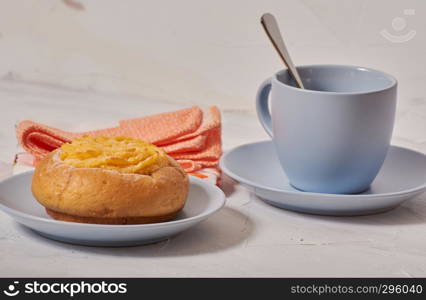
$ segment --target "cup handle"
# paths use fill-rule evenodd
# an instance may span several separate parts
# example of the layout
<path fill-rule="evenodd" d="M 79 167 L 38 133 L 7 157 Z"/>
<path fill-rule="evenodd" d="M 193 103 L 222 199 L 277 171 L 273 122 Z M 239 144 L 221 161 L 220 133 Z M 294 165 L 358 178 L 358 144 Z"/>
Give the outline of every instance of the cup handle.
<path fill-rule="evenodd" d="M 259 88 L 256 97 L 256 107 L 258 118 L 263 127 L 269 136 L 273 138 L 272 127 L 272 122 L 271 115 L 269 111 L 269 103 L 268 101 L 271 88 L 271 78 L 269 78 L 263 82 Z"/>

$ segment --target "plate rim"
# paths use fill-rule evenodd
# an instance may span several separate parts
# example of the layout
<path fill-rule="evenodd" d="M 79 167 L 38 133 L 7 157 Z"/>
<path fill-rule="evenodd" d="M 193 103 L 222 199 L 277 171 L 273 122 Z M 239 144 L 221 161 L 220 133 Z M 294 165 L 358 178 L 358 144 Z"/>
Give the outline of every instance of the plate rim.
<path fill-rule="evenodd" d="M 216 201 L 220 200 L 221 203 L 216 207 L 209 211 L 207 210 L 197 215 L 192 217 L 164 222 L 151 223 L 147 224 L 126 224 L 122 225 L 106 224 L 99 224 L 83 223 L 63 221 L 35 216 L 9 207 L 2 203 L 0 203 L 0 210 L 6 213 L 19 223 L 21 223 L 14 218 L 14 214 L 20 217 L 25 218 L 44 223 L 75 227 L 92 227 L 100 229 L 111 229 L 128 228 L 137 229 L 154 228 L 178 225 L 195 221 L 200 221 L 222 209 L 226 202 L 226 197 L 223 191 L 217 186 L 205 181 L 205 180 L 188 175 L 189 177 L 190 184 L 198 184 L 204 188 L 202 189 L 210 189 L 219 195 L 218 196 Z M 0 185 L 5 184 L 9 181 L 19 176 L 24 176 L 34 172 L 34 170 L 30 170 L 10 176 L 4 179 L 0 180 Z"/>
<path fill-rule="evenodd" d="M 235 147 L 225 152 L 222 156 L 219 162 L 219 166 L 224 172 L 226 174 L 233 179 L 239 182 L 259 189 L 286 194 L 293 195 L 304 195 L 313 197 L 317 197 L 342 198 L 353 199 L 354 197 L 361 198 L 385 198 L 401 196 L 409 194 L 418 192 L 426 189 L 426 182 L 419 186 L 415 188 L 410 189 L 391 193 L 367 194 L 341 194 L 319 193 L 312 192 L 294 191 L 288 191 L 262 185 L 246 179 L 236 174 L 228 169 L 225 162 L 226 158 L 232 153 L 243 147 L 260 144 L 273 143 L 270 139 L 261 141 L 243 144 Z M 421 155 L 426 161 L 426 155 L 418 151 L 407 148 L 402 146 L 390 145 L 390 147 L 402 149 Z"/>

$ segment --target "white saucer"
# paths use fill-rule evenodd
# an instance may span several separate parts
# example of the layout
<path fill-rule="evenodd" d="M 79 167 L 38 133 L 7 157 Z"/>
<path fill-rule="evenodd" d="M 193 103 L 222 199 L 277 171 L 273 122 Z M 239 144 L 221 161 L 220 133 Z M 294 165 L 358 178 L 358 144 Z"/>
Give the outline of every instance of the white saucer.
<path fill-rule="evenodd" d="M 392 209 L 407 200 L 426 191 L 426 156 L 418 152 L 395 146 L 391 146 L 383 166 L 378 175 L 368 190 L 360 194 L 324 194 L 299 191 L 291 186 L 285 174 L 281 168 L 271 141 L 264 141 L 240 146 L 224 154 L 220 163 L 222 170 L 229 176 L 247 187 L 263 200 L 272 205 L 289 210 L 308 213 L 326 215 L 362 215 L 382 212 Z"/>
<path fill-rule="evenodd" d="M 225 197 L 222 191 L 212 184 L 197 178 L 190 176 L 190 189 L 188 199 L 183 210 L 174 221 L 150 224 L 134 225 L 105 225 L 77 223 L 58 221 L 49 217 L 42 206 L 33 198 L 30 187 L 33 171 L 28 171 L 8 178 L 0 182 L 0 209 L 8 214 L 18 222 L 46 237 L 63 242 L 93 246 L 130 246 L 156 242 L 166 239 L 187 229 L 205 219 L 220 209 L 225 204 Z"/>

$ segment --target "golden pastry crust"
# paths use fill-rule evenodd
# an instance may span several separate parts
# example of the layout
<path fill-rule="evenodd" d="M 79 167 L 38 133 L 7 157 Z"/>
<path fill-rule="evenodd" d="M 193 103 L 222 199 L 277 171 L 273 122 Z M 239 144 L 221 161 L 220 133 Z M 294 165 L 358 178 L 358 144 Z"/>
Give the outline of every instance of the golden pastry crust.
<path fill-rule="evenodd" d="M 84 217 L 72 215 L 67 214 L 54 211 L 47 208 L 46 207 L 46 211 L 48 215 L 57 220 L 71 222 L 85 223 L 98 224 L 123 225 L 136 224 L 142 224 L 162 222 L 168 221 L 175 218 L 179 212 L 175 212 L 167 215 L 162 216 L 148 217 L 129 217 L 113 218 L 91 217 Z"/>
<path fill-rule="evenodd" d="M 187 197 L 189 185 L 187 175 L 176 161 L 167 156 L 169 163 L 148 175 L 121 173 L 117 171 L 99 168 L 77 168 L 63 162 L 60 158 L 61 149 L 57 149 L 44 158 L 37 166 L 34 173 L 32 183 L 32 192 L 39 203 L 46 207 L 48 213 L 55 218 L 70 221 L 79 222 L 109 224 L 137 224 L 158 222 L 170 220 L 183 208 Z"/>

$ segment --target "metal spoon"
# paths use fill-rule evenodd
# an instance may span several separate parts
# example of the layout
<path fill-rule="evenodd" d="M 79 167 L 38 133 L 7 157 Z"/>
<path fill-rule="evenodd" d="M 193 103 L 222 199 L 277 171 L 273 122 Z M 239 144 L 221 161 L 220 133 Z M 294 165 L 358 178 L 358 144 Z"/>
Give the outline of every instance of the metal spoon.
<path fill-rule="evenodd" d="M 274 16 L 269 13 L 264 13 L 261 18 L 261 23 L 268 37 L 284 63 L 288 69 L 290 74 L 293 78 L 298 86 L 300 88 L 304 89 L 304 86 L 299 74 L 292 61 L 288 51 L 283 40 L 276 20 Z"/>

